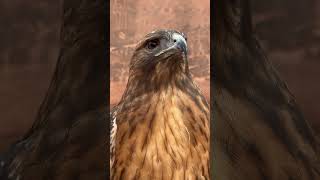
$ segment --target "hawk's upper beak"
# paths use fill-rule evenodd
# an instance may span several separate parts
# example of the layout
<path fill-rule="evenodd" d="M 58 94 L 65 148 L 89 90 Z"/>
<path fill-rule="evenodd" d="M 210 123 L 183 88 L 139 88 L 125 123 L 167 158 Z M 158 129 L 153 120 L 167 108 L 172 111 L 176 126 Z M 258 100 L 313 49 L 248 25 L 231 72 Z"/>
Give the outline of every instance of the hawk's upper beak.
<path fill-rule="evenodd" d="M 185 57 L 187 54 L 187 43 L 185 37 L 184 38 L 183 34 L 177 33 L 173 33 L 172 38 L 174 42 L 174 44 L 170 47 L 166 49 L 161 51 L 154 56 L 159 56 L 164 53 L 176 48 L 180 50 L 184 53 Z"/>
<path fill-rule="evenodd" d="M 187 52 L 187 44 L 186 39 L 183 37 L 184 36 L 178 33 L 174 33 L 172 36 L 172 38 L 174 41 L 174 47 L 175 45 L 178 49 L 182 50 L 182 53 L 183 51 L 186 56 Z"/>

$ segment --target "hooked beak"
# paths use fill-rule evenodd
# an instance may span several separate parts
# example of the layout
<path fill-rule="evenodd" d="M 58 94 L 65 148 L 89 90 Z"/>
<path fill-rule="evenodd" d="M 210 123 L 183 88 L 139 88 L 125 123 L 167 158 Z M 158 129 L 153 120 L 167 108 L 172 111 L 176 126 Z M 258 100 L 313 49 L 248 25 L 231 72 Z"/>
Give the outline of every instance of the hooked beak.
<path fill-rule="evenodd" d="M 184 53 L 184 56 L 187 56 L 187 51 L 188 51 L 187 47 L 187 43 L 185 37 L 184 38 L 183 34 L 178 33 L 174 33 L 172 36 L 172 38 L 174 42 L 174 44 L 172 46 L 167 49 L 161 51 L 154 56 L 159 56 L 164 53 L 172 49 L 176 49 L 175 48 L 180 50 L 180 51 Z"/>

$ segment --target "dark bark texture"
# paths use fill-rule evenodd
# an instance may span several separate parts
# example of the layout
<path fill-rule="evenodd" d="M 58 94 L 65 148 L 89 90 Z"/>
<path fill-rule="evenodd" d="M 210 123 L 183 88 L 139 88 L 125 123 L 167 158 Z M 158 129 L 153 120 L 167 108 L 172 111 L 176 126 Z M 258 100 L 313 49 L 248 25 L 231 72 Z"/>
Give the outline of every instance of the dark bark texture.
<path fill-rule="evenodd" d="M 213 9 L 214 15 L 212 51 L 213 58 L 212 67 L 213 78 L 212 82 L 213 88 L 211 105 L 212 111 L 211 138 L 212 162 L 211 167 L 213 179 L 226 180 L 262 180 L 287 180 L 292 179 L 307 180 L 320 179 L 319 142 L 308 122 L 304 118 L 293 96 L 268 60 L 255 37 L 252 29 L 250 1 L 246 0 L 216 0 Z"/>
<path fill-rule="evenodd" d="M 107 67 L 107 31 L 106 27 L 107 7 L 108 2 L 95 0 L 94 1 L 86 0 L 77 1 L 71 0 L 65 0 L 63 6 L 63 22 L 61 32 L 61 45 L 60 54 L 50 86 L 33 125 L 24 138 L 13 145 L 7 153 L 1 156 L 0 179 L 30 179 L 34 180 L 41 179 L 105 179 L 107 175 L 106 166 L 109 162 L 107 159 L 107 128 L 108 88 L 108 82 L 107 75 L 109 71 Z"/>

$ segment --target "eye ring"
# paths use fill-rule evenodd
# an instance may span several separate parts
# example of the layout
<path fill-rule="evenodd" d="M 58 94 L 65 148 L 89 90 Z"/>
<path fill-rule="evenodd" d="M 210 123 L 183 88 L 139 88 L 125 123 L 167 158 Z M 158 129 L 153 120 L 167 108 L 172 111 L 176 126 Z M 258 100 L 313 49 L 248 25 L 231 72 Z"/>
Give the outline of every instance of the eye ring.
<path fill-rule="evenodd" d="M 157 39 L 153 40 L 150 40 L 147 44 L 147 48 L 151 50 L 156 48 L 159 44 L 159 40 Z"/>

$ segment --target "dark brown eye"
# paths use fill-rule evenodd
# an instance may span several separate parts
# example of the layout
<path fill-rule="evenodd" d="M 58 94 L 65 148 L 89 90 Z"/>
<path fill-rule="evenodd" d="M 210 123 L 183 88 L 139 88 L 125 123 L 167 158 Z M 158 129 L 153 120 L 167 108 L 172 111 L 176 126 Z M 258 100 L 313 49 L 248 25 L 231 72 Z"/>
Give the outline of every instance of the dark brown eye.
<path fill-rule="evenodd" d="M 159 40 L 152 40 L 147 43 L 147 47 L 148 49 L 152 49 L 156 48 L 159 44 Z"/>

